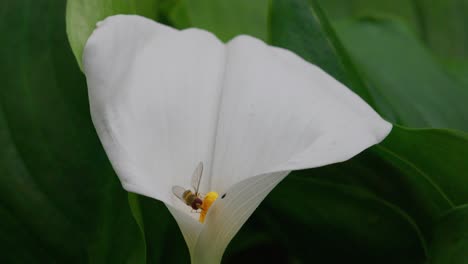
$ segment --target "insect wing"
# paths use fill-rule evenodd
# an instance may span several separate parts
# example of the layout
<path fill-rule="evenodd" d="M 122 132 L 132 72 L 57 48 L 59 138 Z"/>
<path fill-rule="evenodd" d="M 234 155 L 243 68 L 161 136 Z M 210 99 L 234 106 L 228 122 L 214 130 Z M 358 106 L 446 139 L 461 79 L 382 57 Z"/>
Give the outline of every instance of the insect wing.
<path fill-rule="evenodd" d="M 183 195 L 186 190 L 186 189 L 180 186 L 173 186 L 172 189 L 173 194 L 177 197 L 182 201 L 185 203 L 185 201 Z"/>
<path fill-rule="evenodd" d="M 199 196 L 198 195 L 199 187 L 200 186 L 201 178 L 203 171 L 203 164 L 204 163 L 200 162 L 194 171 L 192 177 L 192 186 L 194 189 L 195 195 Z"/>

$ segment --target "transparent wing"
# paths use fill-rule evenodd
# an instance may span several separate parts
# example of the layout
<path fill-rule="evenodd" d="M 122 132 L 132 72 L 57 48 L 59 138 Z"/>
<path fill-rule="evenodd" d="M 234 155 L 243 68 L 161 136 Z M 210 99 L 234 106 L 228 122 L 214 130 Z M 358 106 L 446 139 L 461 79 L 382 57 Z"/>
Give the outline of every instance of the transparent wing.
<path fill-rule="evenodd" d="M 185 201 L 183 197 L 183 195 L 186 190 L 186 189 L 180 186 L 173 186 L 172 189 L 173 194 L 177 197 L 182 201 L 185 203 Z"/>
<path fill-rule="evenodd" d="M 203 164 L 201 161 L 197 166 L 193 173 L 192 178 L 192 186 L 194 189 L 195 195 L 198 195 L 199 188 L 201 180 L 201 178 L 203 171 Z"/>

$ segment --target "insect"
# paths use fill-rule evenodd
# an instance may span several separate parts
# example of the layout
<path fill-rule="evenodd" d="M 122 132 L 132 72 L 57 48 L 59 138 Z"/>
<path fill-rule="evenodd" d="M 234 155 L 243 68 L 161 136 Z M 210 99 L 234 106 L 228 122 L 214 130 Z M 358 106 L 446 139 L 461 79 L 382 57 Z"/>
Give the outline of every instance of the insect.
<path fill-rule="evenodd" d="M 201 161 L 195 169 L 192 176 L 192 186 L 194 190 L 194 192 L 193 193 L 190 189 L 186 189 L 182 187 L 177 185 L 172 187 L 172 190 L 175 196 L 176 196 L 187 205 L 192 207 L 193 210 L 197 210 L 201 208 L 203 202 L 200 197 L 199 192 L 199 188 L 203 171 L 203 164 Z"/>
<path fill-rule="evenodd" d="M 183 202 L 194 210 L 201 210 L 199 220 L 202 224 L 204 221 L 208 210 L 217 198 L 219 193 L 215 192 L 210 192 L 206 194 L 203 200 L 202 199 L 199 192 L 199 188 L 203 171 L 203 164 L 204 163 L 200 162 L 194 171 L 192 177 L 192 181 L 193 193 L 191 189 L 186 189 L 180 186 L 173 186 L 172 190 L 175 196 L 177 197 Z"/>

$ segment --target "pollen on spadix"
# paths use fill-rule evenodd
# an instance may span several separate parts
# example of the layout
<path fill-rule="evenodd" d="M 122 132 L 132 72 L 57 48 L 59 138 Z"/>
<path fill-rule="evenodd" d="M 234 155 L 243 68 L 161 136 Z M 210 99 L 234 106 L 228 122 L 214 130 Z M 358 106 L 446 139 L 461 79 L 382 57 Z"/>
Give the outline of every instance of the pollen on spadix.
<path fill-rule="evenodd" d="M 199 220 L 202 223 L 204 223 L 205 218 L 208 211 L 208 210 L 218 197 L 218 193 L 216 192 L 210 192 L 206 194 L 202 204 L 201 209 Z"/>

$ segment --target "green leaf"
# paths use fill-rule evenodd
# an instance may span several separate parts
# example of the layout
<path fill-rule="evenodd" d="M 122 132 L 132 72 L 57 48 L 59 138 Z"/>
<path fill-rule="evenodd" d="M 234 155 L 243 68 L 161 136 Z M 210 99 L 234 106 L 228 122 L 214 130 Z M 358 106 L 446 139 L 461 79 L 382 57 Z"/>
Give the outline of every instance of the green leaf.
<path fill-rule="evenodd" d="M 395 123 L 413 127 L 453 128 L 468 131 L 468 109 L 465 104 L 468 100 L 468 89 L 451 77 L 412 34 L 401 24 L 386 20 L 365 19 L 357 21 L 342 23 L 337 27 L 339 35 L 360 70 L 369 84 L 369 91 L 375 103 L 374 107 L 386 118 Z"/>
<path fill-rule="evenodd" d="M 309 177 L 298 177 L 293 174 L 283 181 L 268 197 L 265 202 L 273 213 L 271 229 L 284 238 L 284 244 L 293 253 L 318 263 L 340 263 L 358 259 L 362 263 L 375 263 L 378 259 L 378 263 L 416 263 L 425 258 L 424 240 L 410 217 L 398 208 L 380 199 L 361 188 L 326 182 Z M 302 236 L 302 240 L 286 239 L 291 236 L 296 237 Z"/>
<path fill-rule="evenodd" d="M 433 183 L 440 187 L 440 189 L 453 204 L 460 205 L 468 202 L 468 163 L 465 161 L 468 156 L 468 134 L 463 132 L 446 130 L 430 129 L 409 129 L 396 126 L 388 137 L 382 144 L 382 146 L 399 157 L 403 161 L 407 161 L 430 178 Z"/>
<path fill-rule="evenodd" d="M 322 24 L 316 10 L 311 8 L 307 2 L 302 0 L 273 0 L 271 6 L 270 33 L 270 41 L 273 45 L 282 47 L 293 51 L 300 56 L 310 62 L 322 67 L 326 71 L 332 74 L 338 79 L 343 82 L 347 82 L 346 69 L 343 64 L 337 50 L 333 44 L 328 34 Z"/>
<path fill-rule="evenodd" d="M 423 38 L 432 49 L 440 56 L 444 58 L 448 57 L 456 59 L 468 59 L 468 29 L 466 25 L 468 25 L 468 0 L 434 0 L 430 1 L 418 0 L 414 0 L 415 4 L 419 10 L 422 22 L 424 26 Z"/>
<path fill-rule="evenodd" d="M 445 61 L 444 65 L 445 65 L 447 69 L 452 75 L 452 76 L 464 85 L 465 89 L 468 89 L 468 60 L 452 60 L 450 61 Z"/>
<path fill-rule="evenodd" d="M 355 1 L 351 0 L 346 1 L 338 0 L 308 0 L 308 2 L 313 3 L 317 3 L 322 7 L 328 18 L 332 22 L 336 20 L 347 19 L 353 16 L 354 11 L 355 7 Z"/>
<path fill-rule="evenodd" d="M 96 23 L 111 15 L 120 14 L 138 14 L 149 18 L 156 19 L 158 14 L 157 4 L 157 0 L 67 0 L 66 17 L 66 23 L 69 42 L 80 68 L 82 68 L 82 53 L 87 40 L 95 28 L 96 27 Z"/>
<path fill-rule="evenodd" d="M 53 256 L 47 256 L 48 250 L 40 240 L 40 239 L 30 232 L 10 211 L 10 209 L 6 208 L 2 205 L 0 209 L 1 224 L 0 225 L 0 244 L 2 247 L 2 254 L 0 258 L 1 263 L 39 263 L 46 260 L 48 262 L 56 261 L 61 258 L 66 259 L 63 255 L 59 256 L 63 252 L 59 252 Z M 29 243 L 24 243 L 24 241 L 35 241 L 35 244 Z"/>
<path fill-rule="evenodd" d="M 130 212 L 125 192 L 122 188 L 110 165 L 95 133 L 90 117 L 85 80 L 78 68 L 68 45 L 65 30 L 65 2 L 53 2 L 42 0 L 9 0 L 0 11 L 0 30 L 3 31 L 0 70 L 6 77 L 0 90 L 0 195 L 2 220 L 0 224 L 2 254 L 0 258 L 1 263 L 112 263 L 130 261 L 140 252 L 142 239 Z"/>
<path fill-rule="evenodd" d="M 247 34 L 265 40 L 267 35 L 267 27 L 268 5 L 269 0 L 258 0 L 254 1 L 248 0 L 238 0 L 234 1 L 226 0 L 200 0 L 196 1 L 182 0 L 185 4 L 191 26 L 205 29 L 213 33 L 223 41 L 227 41 L 239 34 Z"/>
<path fill-rule="evenodd" d="M 439 221 L 434 233 L 434 237 L 430 246 L 431 263 L 436 264 L 461 264 L 468 263 L 468 204 L 456 208 L 444 215 Z"/>
<path fill-rule="evenodd" d="M 422 21 L 421 12 L 423 11 L 417 6 L 416 1 L 400 0 L 349 0 L 345 2 L 338 0 L 317 0 L 329 16 L 330 20 L 333 22 L 349 19 L 369 16 L 376 17 L 392 17 L 404 21 L 406 25 L 419 34 L 417 36 L 422 36 L 424 29 L 424 21 Z M 312 2 L 313 0 L 308 0 Z"/>
<path fill-rule="evenodd" d="M 409 162 L 401 160 L 399 156 L 384 149 L 380 146 L 376 146 L 354 157 L 348 161 L 319 168 L 295 172 L 294 175 L 304 178 L 312 177 L 327 182 L 361 188 L 384 200 L 397 206 L 403 210 L 417 223 L 424 237 L 429 238 L 431 234 L 435 221 L 445 212 L 454 206 L 442 190 L 426 175 Z"/>
<path fill-rule="evenodd" d="M 413 31 L 417 34 L 418 38 L 423 41 L 429 47 L 439 56 L 443 58 L 458 59 L 468 59 L 468 31 L 466 27 L 468 20 L 466 15 L 468 11 L 468 0 L 415 0 L 411 1 L 403 0 L 350 0 L 346 1 L 336 0 L 319 0 L 320 4 L 330 16 L 333 22 L 348 19 L 365 16 L 378 17 L 391 17 L 400 20 Z"/>
<path fill-rule="evenodd" d="M 291 50 L 306 60 L 317 65 L 343 83 L 349 86 L 364 99 L 368 102 L 372 102 L 370 96 L 365 86 L 354 65 L 336 37 L 334 32 L 318 5 L 314 4 L 310 7 L 306 0 L 272 0 L 271 4 L 270 25 L 269 36 L 271 44 Z"/>

